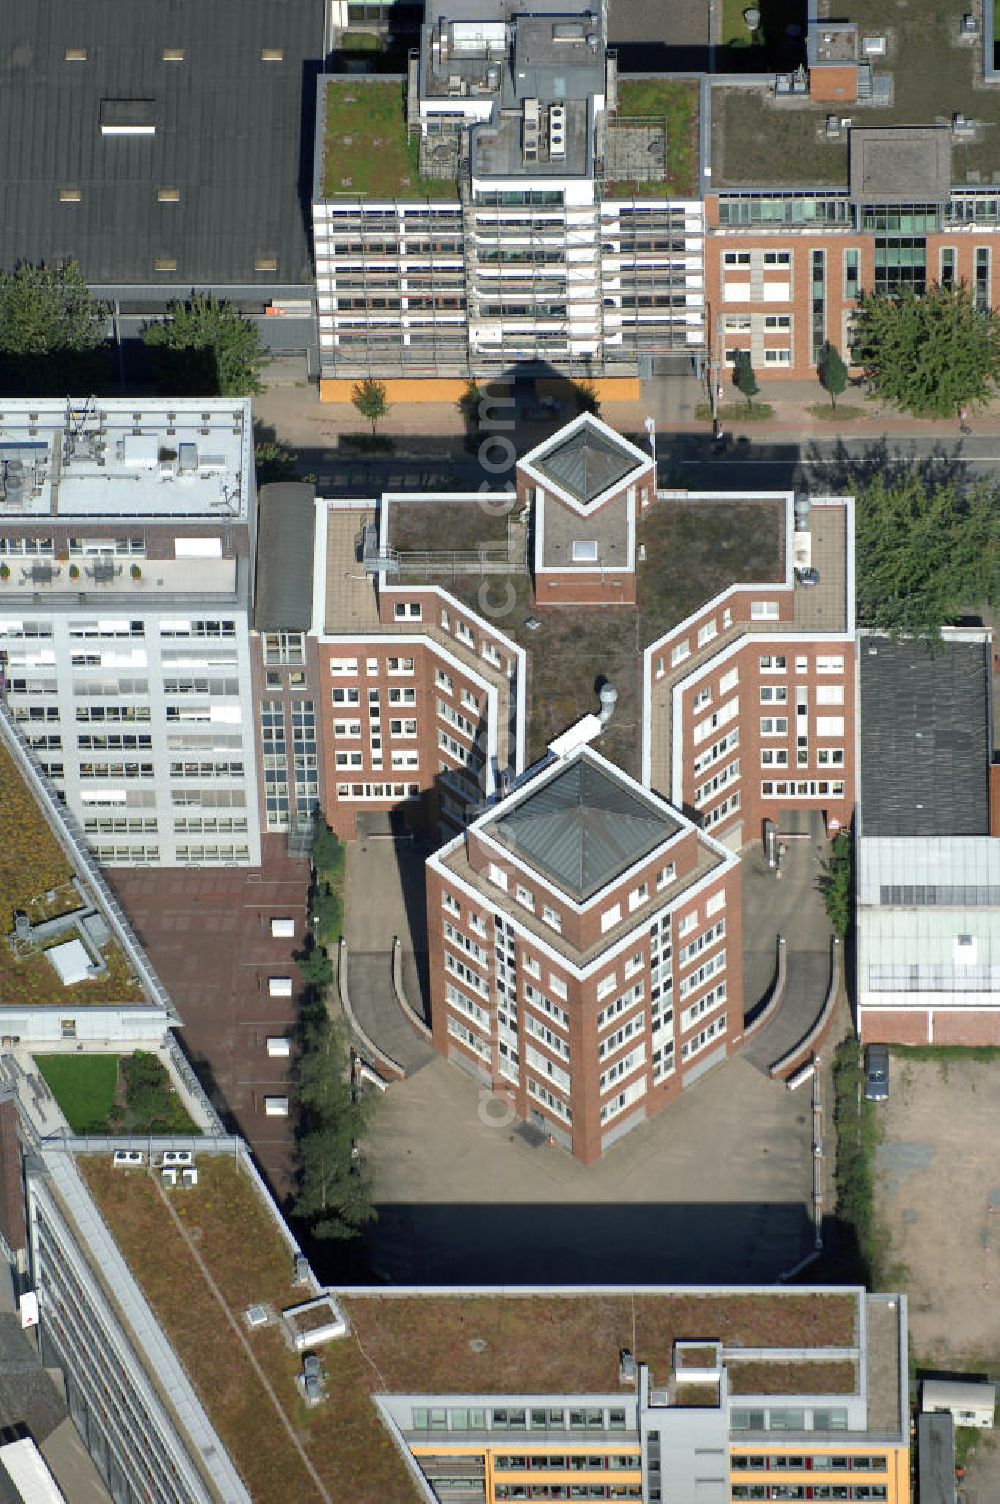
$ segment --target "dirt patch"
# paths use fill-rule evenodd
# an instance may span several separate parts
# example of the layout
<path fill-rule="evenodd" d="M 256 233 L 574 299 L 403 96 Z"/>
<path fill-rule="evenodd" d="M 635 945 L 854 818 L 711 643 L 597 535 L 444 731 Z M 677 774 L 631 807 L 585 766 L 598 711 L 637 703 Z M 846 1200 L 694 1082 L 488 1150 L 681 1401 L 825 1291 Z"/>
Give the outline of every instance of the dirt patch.
<path fill-rule="evenodd" d="M 996 1153 L 1000 1116 L 1000 1073 L 997 1059 L 908 1059 L 906 1050 L 892 1050 L 891 1099 L 878 1109 L 885 1136 L 877 1152 L 876 1211 L 881 1230 L 888 1236 L 885 1282 L 908 1293 L 911 1349 L 918 1366 L 967 1368 L 1000 1364 L 1000 1311 L 993 1293 L 1000 1288 L 1000 1165 Z"/>

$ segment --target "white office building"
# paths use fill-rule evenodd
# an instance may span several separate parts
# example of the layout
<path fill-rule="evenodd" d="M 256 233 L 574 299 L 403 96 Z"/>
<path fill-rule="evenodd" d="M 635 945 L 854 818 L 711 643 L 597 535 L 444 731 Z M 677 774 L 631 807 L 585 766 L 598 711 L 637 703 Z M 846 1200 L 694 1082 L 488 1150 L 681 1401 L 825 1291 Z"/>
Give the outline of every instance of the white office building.
<path fill-rule="evenodd" d="M 13 717 L 101 862 L 118 865 L 241 865 L 260 861 L 260 841 L 248 629 L 254 555 L 255 491 L 250 403 L 245 399 L 125 400 L 6 399 L 0 405 L 0 662 L 3 693 Z"/>
<path fill-rule="evenodd" d="M 543 363 L 561 372 L 632 376 L 656 356 L 700 349 L 704 342 L 703 213 L 699 198 L 671 196 L 667 122 L 662 114 L 635 116 L 608 45 L 606 6 L 582 10 L 579 0 L 554 0 L 537 13 L 488 0 L 427 0 L 419 48 L 412 56 L 395 139 L 380 134 L 393 115 L 398 83 L 353 77 L 319 81 L 314 224 L 322 374 L 327 377 L 415 375 L 490 375 L 514 361 Z M 379 163 L 377 179 L 363 164 L 369 154 Z"/>

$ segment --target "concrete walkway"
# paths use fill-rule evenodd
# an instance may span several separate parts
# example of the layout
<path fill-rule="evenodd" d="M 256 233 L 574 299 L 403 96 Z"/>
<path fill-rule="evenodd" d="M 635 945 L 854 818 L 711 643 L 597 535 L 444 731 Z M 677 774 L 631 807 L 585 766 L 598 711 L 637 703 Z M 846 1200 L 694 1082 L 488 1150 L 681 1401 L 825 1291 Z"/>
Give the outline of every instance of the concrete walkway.
<path fill-rule="evenodd" d="M 382 837 L 347 843 L 344 932 L 347 945 L 347 977 L 352 1009 L 369 1038 L 409 1075 L 434 1058 L 434 1050 L 412 1025 L 397 1001 L 392 984 L 392 948 L 394 936 L 399 935 L 403 951 L 403 976 L 408 1000 L 419 1015 L 429 1018 L 421 984 L 426 949 L 422 855 L 421 848 Z"/>
<path fill-rule="evenodd" d="M 743 852 L 743 905 L 745 1012 L 748 1016 L 771 986 L 776 971 L 776 935 L 784 936 L 786 952 L 786 983 L 783 998 L 775 1013 L 748 1042 L 741 1054 L 764 1073 L 807 1034 L 822 1010 L 830 978 L 830 927 L 816 882 L 830 847 L 819 828 L 807 838 L 785 839 L 780 878 L 766 868 L 760 843 L 754 843 Z"/>

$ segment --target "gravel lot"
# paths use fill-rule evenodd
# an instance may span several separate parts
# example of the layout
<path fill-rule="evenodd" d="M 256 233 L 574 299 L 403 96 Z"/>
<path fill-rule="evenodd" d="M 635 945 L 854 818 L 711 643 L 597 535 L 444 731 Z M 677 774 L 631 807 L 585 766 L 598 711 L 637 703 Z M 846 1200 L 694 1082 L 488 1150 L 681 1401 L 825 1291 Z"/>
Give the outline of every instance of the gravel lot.
<path fill-rule="evenodd" d="M 909 1295 L 911 1350 L 918 1364 L 943 1368 L 991 1364 L 1000 1372 L 1000 1213 L 1000 1163 L 996 1152 L 1000 1134 L 1000 1072 L 997 1060 L 951 1059 L 917 1059 L 894 1049 L 890 1069 L 891 1099 L 878 1108 L 885 1135 L 878 1151 L 877 1202 L 880 1222 L 892 1241 L 887 1263 L 888 1283 L 902 1282 Z"/>

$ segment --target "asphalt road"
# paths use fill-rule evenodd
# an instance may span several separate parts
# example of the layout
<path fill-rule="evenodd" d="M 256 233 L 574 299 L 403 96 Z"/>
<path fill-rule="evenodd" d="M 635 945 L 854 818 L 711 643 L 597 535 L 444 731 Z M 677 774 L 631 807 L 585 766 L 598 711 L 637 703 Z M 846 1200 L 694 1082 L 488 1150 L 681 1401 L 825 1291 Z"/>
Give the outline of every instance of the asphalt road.
<path fill-rule="evenodd" d="M 853 491 L 866 472 L 885 469 L 886 464 L 921 465 L 938 480 L 952 470 L 956 476 L 973 474 L 997 477 L 1000 470 L 1000 434 L 973 435 L 944 443 L 940 440 L 895 436 L 838 439 L 730 438 L 720 445 L 700 433 L 658 434 L 658 485 L 696 490 L 804 490 L 818 495 Z M 508 476 L 487 473 L 461 444 L 440 440 L 419 445 L 433 452 L 380 455 L 337 454 L 335 450 L 300 452 L 303 469 L 316 475 L 321 491 L 327 495 L 373 497 L 387 491 L 501 488 Z"/>
<path fill-rule="evenodd" d="M 867 474 L 893 464 L 922 467 L 939 480 L 951 472 L 956 476 L 982 475 L 996 478 L 1000 467 L 1000 435 L 957 437 L 952 442 L 890 435 L 876 438 L 822 439 L 730 439 L 721 445 L 699 435 L 685 434 L 667 439 L 658 435 L 658 476 L 660 487 L 674 486 L 700 490 L 775 490 L 800 489 L 816 494 L 850 491 Z"/>

